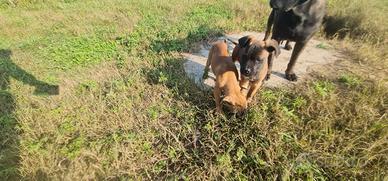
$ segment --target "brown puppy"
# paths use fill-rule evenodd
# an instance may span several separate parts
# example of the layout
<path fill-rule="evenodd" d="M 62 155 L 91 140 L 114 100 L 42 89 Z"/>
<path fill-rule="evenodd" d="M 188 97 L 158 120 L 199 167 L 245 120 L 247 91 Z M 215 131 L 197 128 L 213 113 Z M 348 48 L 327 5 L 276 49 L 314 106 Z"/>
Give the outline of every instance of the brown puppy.
<path fill-rule="evenodd" d="M 219 41 L 213 44 L 212 48 L 210 50 L 203 76 L 204 80 L 207 77 L 210 65 L 212 70 L 216 77 L 216 80 L 214 90 L 214 94 L 217 112 L 222 114 L 222 105 L 224 105 L 233 113 L 239 113 L 244 111 L 247 107 L 247 103 L 246 98 L 240 91 L 240 87 L 238 81 L 238 72 L 236 67 L 232 60 L 231 56 L 228 55 L 226 39 L 222 41 Z M 221 94 L 223 93 L 225 97 L 221 100 Z"/>
<path fill-rule="evenodd" d="M 240 86 L 247 98 L 248 103 L 250 102 L 258 90 L 262 85 L 268 73 L 269 65 L 268 59 L 271 54 L 277 56 L 280 52 L 278 43 L 273 40 L 264 41 L 256 39 L 254 36 L 246 36 L 239 39 L 239 41 L 233 51 L 232 56 L 233 61 L 239 61 L 241 66 L 240 70 L 241 74 Z"/>

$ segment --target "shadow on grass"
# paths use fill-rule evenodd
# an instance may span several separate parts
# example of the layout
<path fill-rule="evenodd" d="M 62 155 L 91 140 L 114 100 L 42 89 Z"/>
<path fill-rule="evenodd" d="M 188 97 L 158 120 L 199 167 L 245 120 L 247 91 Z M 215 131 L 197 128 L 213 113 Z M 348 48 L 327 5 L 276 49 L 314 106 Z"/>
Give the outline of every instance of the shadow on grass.
<path fill-rule="evenodd" d="M 156 66 L 152 69 L 145 70 L 147 73 L 147 80 L 150 85 L 154 85 L 161 84 L 166 86 L 173 94 L 173 99 L 178 102 L 181 101 L 186 102 L 194 108 L 195 115 L 192 115 L 193 118 L 188 119 L 185 117 L 177 119 L 182 120 L 178 122 L 167 122 L 166 127 L 171 134 L 181 135 L 177 137 L 184 146 L 183 150 L 179 151 L 178 154 L 186 153 L 195 159 L 195 163 L 202 164 L 202 160 L 196 154 L 205 152 L 201 145 L 201 135 L 207 122 L 209 112 L 215 108 L 214 100 L 210 91 L 202 91 L 195 83 L 195 82 L 186 75 L 184 68 L 185 59 L 177 55 L 171 54 L 175 52 L 190 52 L 194 50 L 199 42 L 205 41 L 210 37 L 214 37 L 220 34 L 221 30 L 212 30 L 208 27 L 202 26 L 195 30 L 191 31 L 185 39 L 176 39 L 167 41 L 157 40 L 151 43 L 151 49 L 154 53 L 161 54 L 168 54 L 167 58 L 163 58 L 161 66 Z M 151 170 L 151 174 L 153 179 L 169 178 L 171 175 L 164 170 L 173 170 L 177 172 L 175 176 L 179 176 L 180 167 L 189 167 L 188 163 L 174 164 L 170 159 L 166 161 L 165 169 L 160 173 Z M 174 144 L 168 143 L 171 141 L 161 137 L 163 146 L 174 147 Z M 194 131 L 187 132 L 182 130 L 188 125 L 193 126 Z M 155 163 L 155 167 L 159 167 L 160 163 Z M 185 160 L 182 162 L 186 162 L 189 160 Z"/>
<path fill-rule="evenodd" d="M 9 92 L 10 84 L 10 79 L 12 78 L 35 87 L 36 88 L 34 94 L 39 95 L 45 94 L 46 95 L 54 95 L 59 94 L 59 87 L 56 85 L 52 85 L 38 80 L 32 75 L 24 70 L 14 63 L 13 63 L 11 58 L 12 52 L 9 50 L 0 49 L 0 178 L 7 180 L 16 180 L 20 177 L 18 168 L 19 162 L 19 142 L 18 138 L 20 133 L 18 129 L 18 121 L 16 116 L 14 113 L 16 105 L 13 95 Z"/>
<path fill-rule="evenodd" d="M 191 31 L 185 39 L 181 39 L 166 41 L 155 41 L 151 43 L 153 53 L 166 53 L 168 58 L 164 58 L 160 66 L 156 65 L 153 69 L 146 69 L 148 83 L 151 85 L 161 84 L 172 90 L 174 95 L 174 99 L 189 103 L 195 110 L 195 114 L 188 118 L 187 117 L 179 118 L 180 122 L 167 123 L 166 128 L 169 129 L 170 134 L 174 134 L 185 148 L 178 153 L 185 157 L 179 164 L 169 159 L 165 165 L 168 168 L 163 170 L 171 170 L 173 174 L 179 178 L 180 172 L 186 169 L 193 168 L 193 163 L 198 169 L 207 167 L 205 165 L 210 163 L 214 164 L 216 154 L 211 151 L 214 141 L 211 141 L 213 137 L 213 132 L 208 130 L 211 123 L 222 129 L 225 139 L 234 138 L 236 132 L 240 132 L 245 125 L 240 123 L 247 118 L 237 118 L 231 115 L 226 115 L 223 117 L 212 116 L 215 105 L 213 95 L 211 91 L 204 91 L 198 88 L 194 81 L 186 75 L 183 65 L 186 60 L 182 57 L 175 56 L 174 52 L 190 52 L 200 42 L 211 40 L 222 35 L 222 31 L 218 29 L 213 29 L 206 26 L 201 26 L 198 29 Z M 153 177 L 158 178 L 169 178 L 171 173 L 163 172 L 154 174 Z M 224 150 L 228 150 L 227 145 L 220 144 L 215 147 L 216 151 Z M 184 131 L 188 124 L 194 128 L 189 131 Z M 229 142 L 226 140 L 217 140 L 218 143 L 224 143 Z M 169 141 L 165 140 L 168 147 L 173 147 Z M 243 144 L 237 141 L 236 146 Z M 163 140 L 171 135 L 160 138 Z M 157 162 L 156 167 L 161 166 Z M 258 133 L 251 133 L 254 135 Z"/>
<path fill-rule="evenodd" d="M 337 38 L 341 40 L 346 38 L 348 36 L 353 39 L 354 39 L 358 38 L 364 34 L 368 33 L 360 29 L 362 20 L 360 17 L 345 16 L 341 16 L 337 15 L 335 16 L 326 16 L 323 23 L 323 30 L 326 37 L 327 38 L 331 39 L 332 38 Z"/>
<path fill-rule="evenodd" d="M 182 39 L 165 40 L 164 37 L 165 35 L 161 34 L 159 38 L 151 43 L 151 50 L 158 53 L 163 52 L 188 52 L 198 47 L 195 46 L 199 43 L 199 42 L 211 39 L 212 38 L 221 36 L 223 34 L 223 30 L 209 27 L 209 26 L 202 25 L 195 29 L 191 30 L 188 34 L 186 38 Z"/>
<path fill-rule="evenodd" d="M 163 66 L 156 66 L 154 69 L 146 70 L 148 83 L 152 85 L 157 84 L 165 84 L 168 88 L 173 89 L 176 94 L 176 99 L 181 99 L 192 104 L 196 106 L 202 110 L 207 110 L 211 104 L 209 100 L 209 92 L 205 92 L 198 88 L 194 81 L 189 78 L 185 73 L 183 65 L 185 60 L 181 57 L 172 56 L 171 58 L 167 58 L 163 60 L 164 64 Z M 205 41 L 222 35 L 223 31 L 220 29 L 216 29 L 206 26 L 202 25 L 196 29 L 189 32 L 187 37 L 183 39 L 176 39 L 164 41 L 160 40 L 153 41 L 151 44 L 151 50 L 156 53 L 190 52 L 197 47 L 199 42 Z"/>

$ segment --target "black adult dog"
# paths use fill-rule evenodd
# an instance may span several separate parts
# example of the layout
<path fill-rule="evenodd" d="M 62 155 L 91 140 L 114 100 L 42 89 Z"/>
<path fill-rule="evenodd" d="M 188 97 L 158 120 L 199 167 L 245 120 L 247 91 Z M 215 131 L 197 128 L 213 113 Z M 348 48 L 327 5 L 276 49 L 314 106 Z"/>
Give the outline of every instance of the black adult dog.
<path fill-rule="evenodd" d="M 281 42 L 287 40 L 285 49 L 290 50 L 291 46 L 289 45 L 290 41 L 296 41 L 292 55 L 285 72 L 286 78 L 291 81 L 296 81 L 297 77 L 293 70 L 299 56 L 314 33 L 318 31 L 326 12 L 326 0 L 270 0 L 270 5 L 273 10 L 268 18 L 268 22 L 264 40 L 268 39 L 270 35 L 272 24 L 273 26 L 272 35 L 271 39 L 275 40 L 280 44 Z M 269 80 L 272 68 L 273 56 L 272 54 L 268 60 L 269 68 L 267 78 Z"/>

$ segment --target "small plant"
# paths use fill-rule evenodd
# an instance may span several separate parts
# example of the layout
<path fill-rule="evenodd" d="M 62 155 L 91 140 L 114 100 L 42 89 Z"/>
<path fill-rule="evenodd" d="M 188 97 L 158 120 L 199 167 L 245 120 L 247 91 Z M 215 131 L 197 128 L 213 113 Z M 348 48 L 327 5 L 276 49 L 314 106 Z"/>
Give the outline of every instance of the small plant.
<path fill-rule="evenodd" d="M 219 167 L 219 169 L 226 173 L 231 173 L 233 170 L 231 159 L 229 154 L 226 153 L 218 156 L 217 157 L 217 163 Z"/>
<path fill-rule="evenodd" d="M 360 80 L 357 76 L 350 74 L 344 74 L 340 76 L 339 81 L 347 85 L 347 86 L 351 86 L 352 87 L 360 85 L 362 83 L 361 78 Z"/>
<path fill-rule="evenodd" d="M 326 97 L 327 96 L 334 91 L 335 87 L 333 83 L 326 81 L 317 81 L 313 83 L 313 87 L 316 93 L 322 97 Z"/>
<path fill-rule="evenodd" d="M 91 91 L 96 90 L 98 87 L 98 83 L 94 81 L 90 80 L 88 81 L 87 81 L 80 83 L 79 87 L 78 88 L 80 92 Z"/>
<path fill-rule="evenodd" d="M 158 81 L 160 83 L 166 83 L 168 80 L 168 75 L 167 75 L 163 72 L 159 72 L 159 76 Z"/>
<path fill-rule="evenodd" d="M 64 122 L 59 126 L 58 131 L 62 134 L 66 134 L 73 133 L 76 129 L 74 122 L 70 121 L 66 121 Z"/>
<path fill-rule="evenodd" d="M 315 165 L 307 161 L 303 161 L 303 162 L 296 163 L 295 170 L 296 174 L 300 176 L 300 178 L 305 178 L 305 180 L 312 181 L 317 180 L 322 181 L 326 180 L 322 173 L 322 171 Z"/>
<path fill-rule="evenodd" d="M 156 120 L 159 116 L 160 112 L 159 114 L 159 110 L 157 106 L 153 106 L 149 108 L 148 109 L 148 117 L 152 120 Z"/>
<path fill-rule="evenodd" d="M 241 161 L 244 157 L 246 157 L 244 148 L 240 147 L 241 148 L 238 148 L 236 155 L 237 158 L 236 159 L 237 161 Z"/>
<path fill-rule="evenodd" d="M 298 108 L 302 107 L 307 104 L 307 101 L 302 97 L 298 97 L 294 99 L 292 103 L 293 108 Z"/>
<path fill-rule="evenodd" d="M 317 48 L 324 49 L 329 49 L 330 48 L 327 44 L 323 43 L 318 43 L 320 44 L 316 45 Z"/>
<path fill-rule="evenodd" d="M 71 140 L 61 149 L 61 153 L 71 159 L 75 159 L 81 152 L 81 151 L 84 147 L 86 145 L 86 141 L 84 137 L 83 136 L 79 136 Z"/>

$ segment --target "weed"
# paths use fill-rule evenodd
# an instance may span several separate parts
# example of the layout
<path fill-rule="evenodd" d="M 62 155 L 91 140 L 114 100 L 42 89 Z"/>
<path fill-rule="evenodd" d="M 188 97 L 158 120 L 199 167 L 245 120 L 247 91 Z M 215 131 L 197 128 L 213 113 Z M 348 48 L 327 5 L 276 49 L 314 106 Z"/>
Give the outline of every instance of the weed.
<path fill-rule="evenodd" d="M 357 86 L 361 84 L 362 82 L 359 78 L 354 75 L 348 74 L 344 74 L 340 76 L 339 80 L 348 86 Z"/>
<path fill-rule="evenodd" d="M 325 49 L 329 49 L 329 46 L 324 43 L 319 43 L 319 44 L 315 46 L 318 48 Z"/>
<path fill-rule="evenodd" d="M 221 172 L 224 172 L 228 174 L 232 172 L 233 169 L 230 156 L 229 154 L 224 154 L 217 156 L 217 163 Z"/>
<path fill-rule="evenodd" d="M 326 81 L 318 81 L 313 83 L 314 85 L 314 89 L 318 95 L 323 96 L 321 97 L 325 97 L 331 94 L 335 88 L 333 84 L 333 83 Z"/>
<path fill-rule="evenodd" d="M 72 139 L 63 149 L 62 147 L 61 153 L 65 155 L 69 158 L 73 159 L 77 157 L 81 152 L 81 149 L 84 147 L 85 143 L 85 138 L 82 137 L 82 136 Z"/>

